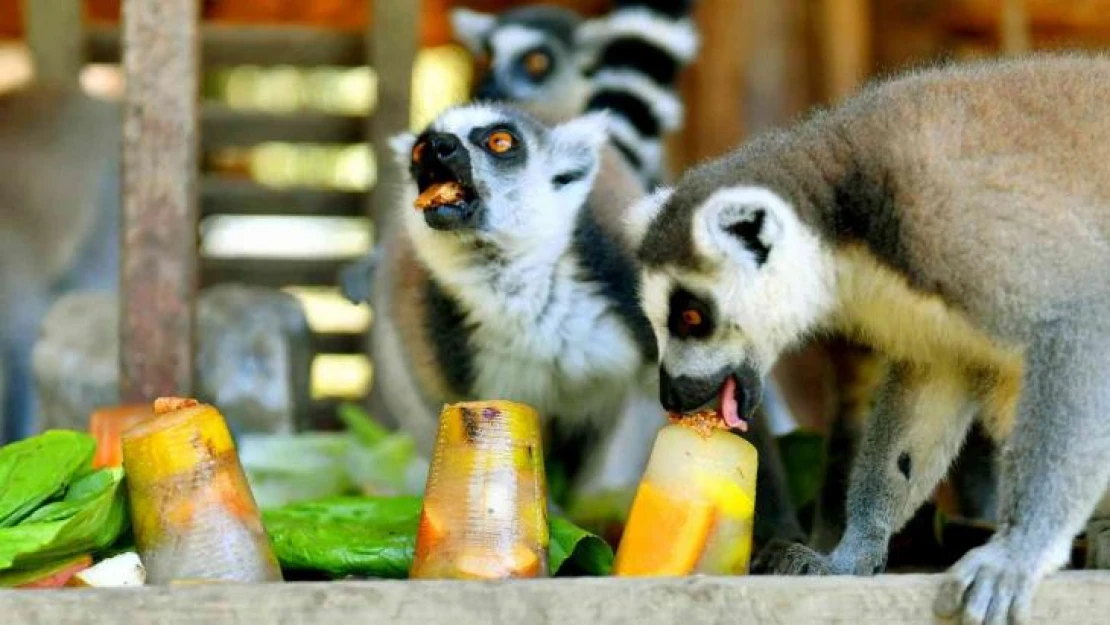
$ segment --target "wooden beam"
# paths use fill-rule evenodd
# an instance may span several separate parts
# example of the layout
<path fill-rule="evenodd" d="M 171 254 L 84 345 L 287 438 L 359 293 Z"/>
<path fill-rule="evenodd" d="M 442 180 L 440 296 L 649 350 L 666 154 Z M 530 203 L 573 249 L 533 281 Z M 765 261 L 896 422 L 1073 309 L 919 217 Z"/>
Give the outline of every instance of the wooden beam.
<path fill-rule="evenodd" d="M 364 214 L 364 193 L 302 187 L 288 188 L 265 187 L 249 180 L 225 179 L 211 177 L 201 180 L 201 216 L 229 214 L 242 215 L 321 216 L 359 217 Z"/>
<path fill-rule="evenodd" d="M 293 26 L 244 26 L 206 25 L 200 31 L 202 55 L 206 67 L 245 65 L 271 66 L 280 65 L 311 66 L 361 66 L 366 64 L 364 38 L 358 34 L 315 27 Z M 105 63 L 117 63 L 120 57 L 119 29 L 113 26 L 95 25 L 90 27 L 86 39 L 87 52 L 90 62 Z"/>
<path fill-rule="evenodd" d="M 202 130 L 205 150 L 233 147 L 245 147 L 271 141 L 299 143 L 340 144 L 354 144 L 364 142 L 365 117 L 327 114 L 315 111 L 300 111 L 292 113 L 273 113 L 261 111 L 235 109 L 221 104 L 205 103 L 202 110 Z"/>
<path fill-rule="evenodd" d="M 783 124 L 803 111 L 809 102 L 806 86 L 806 51 L 805 0 L 750 0 L 747 34 L 747 51 L 744 72 L 744 105 L 745 131 L 749 135 Z"/>
<path fill-rule="evenodd" d="M 1022 54 L 1030 50 L 1030 26 L 1024 0 L 1005 0 L 1001 10 L 1002 14 L 999 27 L 1002 52 L 1008 55 Z"/>
<path fill-rule="evenodd" d="M 835 102 L 854 91 L 865 81 L 871 70 L 871 33 L 870 2 L 866 0 L 823 0 L 820 4 L 820 43 L 824 58 L 823 95 L 827 103 Z"/>
<path fill-rule="evenodd" d="M 0 611 L 7 625 L 118 625 L 122 613 L 135 625 L 172 623 L 176 625 L 253 625 L 257 623 L 292 623 L 312 625 L 352 622 L 400 625 L 558 623 L 669 625 L 676 623 L 793 623 L 873 625 L 934 625 L 943 622 L 933 614 L 933 604 L 944 577 L 937 575 L 890 575 L 874 577 L 837 576 L 819 577 L 692 577 L 676 579 L 626 578 L 568 578 L 476 583 L 465 581 L 292 583 L 256 585 L 212 584 L 134 589 L 74 589 L 0 592 Z M 1071 625 L 1104 623 L 1110 611 L 1110 574 L 1103 572 L 1070 572 L 1050 576 L 1038 588 L 1029 622 Z"/>
<path fill-rule="evenodd" d="M 277 288 L 288 286 L 333 286 L 337 284 L 340 270 L 353 259 L 346 258 L 302 259 L 239 257 L 202 258 L 202 269 L 200 277 L 201 286 L 206 287 L 220 283 L 242 283 Z"/>
<path fill-rule="evenodd" d="M 82 0 L 23 0 L 23 13 L 26 24 L 26 37 L 32 60 L 36 82 L 55 86 L 76 87 L 79 83 L 80 71 L 84 61 L 82 46 Z"/>
<path fill-rule="evenodd" d="M 387 229 L 390 211 L 375 211 L 376 205 L 393 200 L 394 182 L 401 174 L 388 152 L 388 139 L 397 133 L 409 130 L 412 105 L 412 73 L 418 46 L 422 0 L 409 0 L 404 2 L 373 2 L 371 28 L 367 35 L 367 57 L 377 76 L 377 102 L 366 128 L 366 136 L 378 164 L 377 183 L 367 195 L 366 215 L 372 217 L 377 213 L 382 223 L 374 225 L 381 233 Z"/>
<path fill-rule="evenodd" d="M 123 69 L 127 87 L 123 102 L 123 195 L 121 269 L 121 397 L 124 402 L 147 402 L 160 395 L 193 393 L 194 311 L 196 281 L 196 216 L 198 73 L 198 4 L 193 0 L 124 0 Z"/>

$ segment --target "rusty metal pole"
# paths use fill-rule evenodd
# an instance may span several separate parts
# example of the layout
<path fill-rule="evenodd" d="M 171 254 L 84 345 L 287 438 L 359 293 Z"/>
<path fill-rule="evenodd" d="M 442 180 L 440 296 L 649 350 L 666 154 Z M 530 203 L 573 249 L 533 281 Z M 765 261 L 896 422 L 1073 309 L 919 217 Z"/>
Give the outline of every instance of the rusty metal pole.
<path fill-rule="evenodd" d="M 125 87 L 123 114 L 123 172 L 120 333 L 121 401 L 146 402 L 163 395 L 191 395 L 193 391 L 194 307 L 197 277 L 196 221 L 197 217 L 199 21 L 198 4 L 195 0 L 124 0 L 122 8 L 122 38 Z"/>

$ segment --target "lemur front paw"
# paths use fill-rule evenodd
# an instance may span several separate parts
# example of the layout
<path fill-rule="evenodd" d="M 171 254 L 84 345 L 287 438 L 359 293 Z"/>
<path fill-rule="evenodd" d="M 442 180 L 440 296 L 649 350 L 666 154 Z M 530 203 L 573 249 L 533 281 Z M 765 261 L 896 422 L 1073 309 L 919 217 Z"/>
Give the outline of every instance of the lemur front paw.
<path fill-rule="evenodd" d="M 934 606 L 937 615 L 946 618 L 960 616 L 960 622 L 964 625 L 1023 625 L 1028 623 L 1035 588 L 1042 575 L 1034 563 L 1027 558 L 1013 555 L 1005 546 L 998 543 L 989 543 L 970 551 L 948 572 L 950 579 L 942 585 Z"/>
<path fill-rule="evenodd" d="M 760 552 L 752 565 L 752 572 L 758 574 L 785 575 L 827 575 L 832 571 L 827 557 L 802 544 L 775 539 L 770 541 Z"/>
<path fill-rule="evenodd" d="M 1086 569 L 1110 570 L 1110 519 L 1098 519 L 1089 522 L 1086 530 L 1087 546 Z"/>

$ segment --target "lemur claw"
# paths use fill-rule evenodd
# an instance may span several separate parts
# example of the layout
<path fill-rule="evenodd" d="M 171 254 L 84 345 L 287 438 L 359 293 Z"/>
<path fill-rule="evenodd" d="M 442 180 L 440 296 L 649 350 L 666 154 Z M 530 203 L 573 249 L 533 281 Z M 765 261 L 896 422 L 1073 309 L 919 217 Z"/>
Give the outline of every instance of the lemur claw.
<path fill-rule="evenodd" d="M 825 556 L 802 544 L 775 539 L 770 541 L 761 551 L 752 565 L 752 572 L 758 574 L 787 575 L 828 575 L 831 571 L 829 559 Z"/>
<path fill-rule="evenodd" d="M 989 543 L 967 553 L 949 572 L 950 579 L 943 584 L 934 605 L 934 611 L 942 618 L 960 617 L 959 622 L 963 625 L 1026 625 L 1029 621 L 1034 590 L 1039 577 L 1030 566 L 1029 560 L 1015 558 L 1002 546 L 997 543 Z"/>

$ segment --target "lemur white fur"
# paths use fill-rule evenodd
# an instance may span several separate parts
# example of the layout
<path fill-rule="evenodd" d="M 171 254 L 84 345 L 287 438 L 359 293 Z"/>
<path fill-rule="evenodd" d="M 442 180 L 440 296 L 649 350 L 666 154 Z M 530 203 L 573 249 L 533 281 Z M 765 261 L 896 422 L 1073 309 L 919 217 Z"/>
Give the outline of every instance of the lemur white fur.
<path fill-rule="evenodd" d="M 870 575 L 884 569 L 888 542 L 940 481 L 976 417 L 1003 443 L 998 530 L 990 542 L 969 552 L 952 569 L 934 607 L 940 616 L 961 615 L 964 623 L 1027 623 L 1037 582 L 1067 562 L 1072 539 L 1091 515 L 1096 553 L 1106 553 L 1110 474 L 1110 224 L 1110 123 L 1104 115 L 1110 84 L 1110 57 L 1069 55 L 968 64 L 923 71 L 875 84 L 831 111 L 822 112 L 789 130 L 760 136 L 737 151 L 688 171 L 673 189 L 660 192 L 630 211 L 629 233 L 641 239 L 640 258 L 644 265 L 642 303 L 659 337 L 663 372 L 695 380 L 697 390 L 744 364 L 765 374 L 779 353 L 811 335 L 845 334 L 879 351 L 892 363 L 855 461 L 848 496 L 848 524 L 839 545 L 826 557 L 798 544 L 770 558 L 772 572 Z M 712 333 L 693 339 L 678 339 L 669 326 L 671 293 L 677 287 L 695 293 L 715 311 Z"/>

